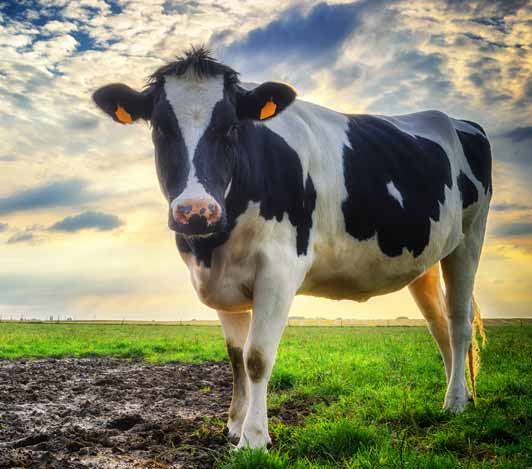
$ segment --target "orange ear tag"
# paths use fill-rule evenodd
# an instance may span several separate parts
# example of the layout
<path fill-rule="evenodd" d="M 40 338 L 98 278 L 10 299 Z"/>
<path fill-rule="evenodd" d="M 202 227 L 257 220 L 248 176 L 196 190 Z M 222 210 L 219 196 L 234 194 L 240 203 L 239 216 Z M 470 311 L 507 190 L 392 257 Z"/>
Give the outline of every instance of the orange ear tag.
<path fill-rule="evenodd" d="M 260 114 L 260 120 L 263 120 L 268 118 L 274 115 L 276 111 L 277 106 L 276 105 L 271 98 L 270 100 L 266 102 L 264 106 L 262 108 Z"/>
<path fill-rule="evenodd" d="M 131 116 L 124 108 L 119 105 L 118 104 L 115 114 L 119 121 L 124 124 L 130 124 L 134 121 L 133 120 Z"/>

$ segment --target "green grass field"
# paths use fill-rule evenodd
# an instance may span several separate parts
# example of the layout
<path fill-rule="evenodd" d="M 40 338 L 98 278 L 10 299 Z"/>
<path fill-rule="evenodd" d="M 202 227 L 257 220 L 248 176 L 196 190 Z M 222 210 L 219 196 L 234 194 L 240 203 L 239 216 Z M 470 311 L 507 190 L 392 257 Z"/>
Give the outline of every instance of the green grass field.
<path fill-rule="evenodd" d="M 291 406 L 296 409 L 306 409 L 307 416 L 295 420 L 293 425 L 282 424 L 275 416 L 270 419 L 270 432 L 274 440 L 274 448 L 268 453 L 247 451 L 229 452 L 221 457 L 219 465 L 226 468 L 391 467 L 433 468 L 442 467 L 532 467 L 532 327 L 502 326 L 488 328 L 488 347 L 482 351 L 482 366 L 478 381 L 478 401 L 463 414 L 454 417 L 441 410 L 445 391 L 443 366 L 435 346 L 426 329 L 415 327 L 371 328 L 342 328 L 294 327 L 286 329 L 270 385 L 269 406 L 272 415 L 281 407 Z M 0 359 L 101 355 L 129 358 L 143 358 L 151 362 L 225 360 L 226 356 L 221 329 L 217 327 L 149 325 L 43 324 L 0 323 Z"/>

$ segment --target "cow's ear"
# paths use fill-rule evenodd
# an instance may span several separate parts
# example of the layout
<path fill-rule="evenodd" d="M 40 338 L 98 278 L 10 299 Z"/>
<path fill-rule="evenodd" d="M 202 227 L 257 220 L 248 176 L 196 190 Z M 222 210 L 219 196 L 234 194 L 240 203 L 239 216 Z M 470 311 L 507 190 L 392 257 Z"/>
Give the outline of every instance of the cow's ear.
<path fill-rule="evenodd" d="M 151 88 L 143 92 L 138 92 L 123 84 L 110 84 L 100 88 L 93 93 L 92 97 L 97 106 L 99 107 L 116 121 L 125 124 L 130 124 L 139 119 L 150 119 L 153 107 L 153 94 Z"/>
<path fill-rule="evenodd" d="M 286 84 L 274 82 L 266 82 L 251 90 L 247 91 L 244 90 L 237 94 L 237 114 L 240 120 L 247 118 L 257 120 L 265 120 L 276 116 L 292 103 L 296 96 L 296 91 L 290 86 Z"/>

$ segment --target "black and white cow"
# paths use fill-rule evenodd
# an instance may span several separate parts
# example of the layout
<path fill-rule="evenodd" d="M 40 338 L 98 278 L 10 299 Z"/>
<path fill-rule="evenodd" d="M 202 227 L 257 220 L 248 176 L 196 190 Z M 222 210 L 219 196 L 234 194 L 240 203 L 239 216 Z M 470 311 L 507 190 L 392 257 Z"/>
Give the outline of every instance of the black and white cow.
<path fill-rule="evenodd" d="M 481 126 L 433 110 L 395 117 L 344 114 L 297 99 L 295 91 L 286 84 L 268 82 L 255 87 L 241 84 L 235 71 L 211 58 L 205 49 L 193 49 L 177 60 L 157 70 L 141 93 L 119 83 L 97 89 L 93 97 L 97 105 L 118 122 L 129 123 L 141 118 L 151 123 L 158 179 L 169 206 L 169 228 L 175 232 L 178 250 L 190 271 L 192 283 L 201 301 L 219 312 L 235 379 L 228 424 L 230 435 L 239 438 L 239 447 L 265 447 L 269 442 L 266 402 L 267 386 L 292 300 L 298 294 L 361 301 L 408 286 L 420 308 L 439 347 L 444 362 L 448 384 L 444 407 L 453 412 L 463 411 L 470 396 L 465 377 L 465 362 L 472 338 L 473 286 L 484 237 L 491 192 L 491 156 L 489 142 Z M 446 287 L 445 295 L 440 285 L 440 264 Z"/>

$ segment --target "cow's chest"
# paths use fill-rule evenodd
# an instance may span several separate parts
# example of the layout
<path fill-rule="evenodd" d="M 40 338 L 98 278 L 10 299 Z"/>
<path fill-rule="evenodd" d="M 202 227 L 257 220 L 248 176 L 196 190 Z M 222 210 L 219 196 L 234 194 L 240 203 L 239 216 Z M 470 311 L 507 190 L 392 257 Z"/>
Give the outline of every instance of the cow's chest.
<path fill-rule="evenodd" d="M 259 258 L 263 253 L 265 244 L 264 235 L 268 232 L 266 220 L 258 216 L 258 207 L 251 206 L 239 219 L 228 240 L 222 245 L 212 251 L 208 268 L 204 263 L 200 262 L 191 254 L 181 254 L 190 271 L 193 286 L 200 300 L 212 308 L 230 311 L 239 311 L 251 308 L 253 287 Z"/>
<path fill-rule="evenodd" d="M 219 272 L 215 264 L 211 268 L 207 268 L 197 265 L 194 261 L 194 265 L 189 265 L 192 283 L 199 298 L 203 303 L 217 310 L 232 311 L 240 311 L 250 309 L 252 305 L 252 294 L 254 271 L 252 264 L 243 265 L 233 264 L 226 265 L 222 272 Z"/>

